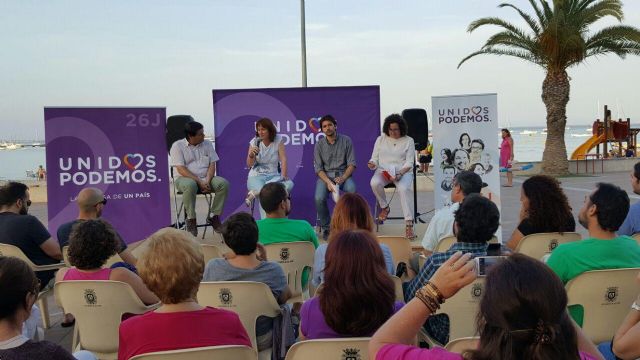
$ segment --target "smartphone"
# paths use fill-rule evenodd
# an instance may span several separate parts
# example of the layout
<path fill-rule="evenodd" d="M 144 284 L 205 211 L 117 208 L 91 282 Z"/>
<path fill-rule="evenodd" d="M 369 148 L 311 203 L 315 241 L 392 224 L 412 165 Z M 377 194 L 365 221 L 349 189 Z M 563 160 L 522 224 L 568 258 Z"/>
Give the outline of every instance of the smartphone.
<path fill-rule="evenodd" d="M 498 263 L 506 258 L 506 256 L 484 256 L 482 257 L 478 257 L 474 258 L 475 264 L 476 273 L 478 277 L 484 277 L 492 267 Z"/>

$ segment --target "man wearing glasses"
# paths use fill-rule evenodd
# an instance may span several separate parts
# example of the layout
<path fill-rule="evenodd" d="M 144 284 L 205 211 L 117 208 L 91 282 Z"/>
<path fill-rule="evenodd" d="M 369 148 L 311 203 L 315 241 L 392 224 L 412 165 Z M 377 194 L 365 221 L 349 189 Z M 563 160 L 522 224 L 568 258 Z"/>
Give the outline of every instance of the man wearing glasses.
<path fill-rule="evenodd" d="M 62 258 L 62 253 L 60 247 L 40 221 L 36 217 L 27 214 L 31 202 L 28 187 L 24 184 L 16 182 L 10 182 L 0 188 L 0 243 L 13 245 L 21 249 L 24 254 L 36 265 L 46 265 L 59 263 Z M 43 289 L 54 276 L 54 271 L 40 271 L 36 273 Z"/>
<path fill-rule="evenodd" d="M 107 199 L 105 199 L 104 194 L 100 189 L 94 188 L 85 188 L 80 191 L 77 196 L 76 201 L 79 210 L 79 214 L 75 220 L 62 224 L 57 231 L 57 237 L 61 249 L 68 244 L 70 234 L 74 225 L 84 220 L 93 220 L 101 217 L 103 210 L 107 203 Z M 129 250 L 120 235 L 116 232 L 120 245 L 119 255 L 123 261 L 132 266 L 129 269 L 135 271 L 136 258 Z"/>

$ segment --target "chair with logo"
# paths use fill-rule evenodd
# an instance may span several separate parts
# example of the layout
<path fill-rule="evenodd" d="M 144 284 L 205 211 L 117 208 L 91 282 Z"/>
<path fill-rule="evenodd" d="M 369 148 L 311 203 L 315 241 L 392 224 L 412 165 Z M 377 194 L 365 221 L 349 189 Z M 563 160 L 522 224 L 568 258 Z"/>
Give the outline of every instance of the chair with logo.
<path fill-rule="evenodd" d="M 479 337 L 463 337 L 465 338 L 460 338 L 450 341 L 446 344 L 445 349 L 451 352 L 461 354 L 465 351 L 470 350 L 474 350 L 478 347 L 480 339 Z"/>
<path fill-rule="evenodd" d="M 55 284 L 54 291 L 57 302 L 69 313 L 73 314 L 76 320 L 72 347 L 73 351 L 84 350 L 92 351 L 99 359 L 116 359 L 119 345 L 119 327 L 123 314 L 141 314 L 157 308 L 159 304 L 145 306 L 129 284 L 123 282 L 106 280 L 96 281 L 85 281 L 63 281 Z"/>
<path fill-rule="evenodd" d="M 174 142 L 185 138 L 185 125 L 189 122 L 194 121 L 193 117 L 189 115 L 175 115 L 167 118 L 166 131 L 166 145 L 169 152 Z M 178 199 L 177 195 L 182 195 L 182 192 L 176 188 L 174 178 L 174 168 L 170 167 L 170 172 L 173 194 L 176 217 L 175 222 L 172 226 L 181 229 L 186 228 L 186 210 L 184 207 L 184 203 L 182 200 L 178 205 Z M 203 193 L 199 188 L 196 195 L 203 195 L 207 203 L 207 213 L 212 205 L 214 195 L 211 193 Z M 196 224 L 197 228 L 204 227 L 204 231 L 202 235 L 202 239 L 205 238 L 207 227 L 211 225 L 206 221 L 202 224 Z"/>
<path fill-rule="evenodd" d="M 319 360 L 336 359 L 359 360 L 366 360 L 370 359 L 368 349 L 370 338 L 342 338 L 338 339 L 323 339 L 302 341 L 295 344 L 290 348 L 284 360 Z"/>
<path fill-rule="evenodd" d="M 475 320 L 484 288 L 485 284 L 485 278 L 481 277 L 475 280 L 470 284 L 463 288 L 455 295 L 442 304 L 438 314 L 447 314 L 449 318 L 449 338 L 452 339 L 475 336 L 477 332 Z M 444 346 L 428 335 L 428 333 L 421 328 L 419 336 L 430 345 L 440 346 Z"/>
<path fill-rule="evenodd" d="M 235 345 L 224 345 L 222 346 L 217 346 L 194 348 L 166 351 L 155 352 L 134 356 L 129 360 L 200 360 L 223 359 L 246 360 L 255 360 L 257 357 L 255 350 L 247 346 Z"/>
<path fill-rule="evenodd" d="M 221 281 L 217 282 L 201 282 L 197 295 L 198 303 L 204 306 L 210 306 L 228 310 L 237 313 L 250 338 L 253 349 L 257 351 L 256 330 L 256 321 L 259 316 L 276 317 L 280 314 L 280 307 L 268 286 L 264 283 L 244 281 Z M 260 358 L 266 355 L 264 350 L 260 354 Z"/>
<path fill-rule="evenodd" d="M 581 239 L 581 235 L 575 232 L 565 232 L 563 233 L 555 232 L 543 233 L 531 234 L 523 237 L 518 244 L 515 250 L 515 252 L 523 254 L 539 260 L 543 258 L 546 254 L 550 254 L 558 245 L 571 242 L 578 241 Z"/>
<path fill-rule="evenodd" d="M 292 297 L 287 301 L 290 303 L 301 302 L 310 298 L 309 289 L 310 278 L 304 285 L 302 282 L 303 274 L 306 270 L 309 278 L 311 275 L 313 266 L 315 251 L 314 245 L 310 242 L 304 241 L 299 242 L 288 242 L 268 244 L 264 246 L 267 254 L 267 259 L 278 262 L 283 269 L 286 276 L 289 287 L 292 292 Z"/>
<path fill-rule="evenodd" d="M 586 336 L 596 343 L 610 341 L 627 314 L 638 293 L 635 281 L 636 277 L 640 271 L 640 268 L 626 268 L 624 269 L 598 270 L 585 272 L 568 282 L 566 286 L 568 301 L 568 306 L 575 305 L 581 305 L 584 310 L 584 315 L 582 328 Z"/>
<path fill-rule="evenodd" d="M 21 249 L 13 245 L 0 243 L 0 256 L 9 256 L 18 258 L 27 263 L 34 272 L 57 270 L 64 267 L 64 263 L 53 264 L 49 265 L 36 265 L 25 255 Z M 47 297 L 51 292 L 52 288 L 45 288 L 38 293 L 37 304 L 41 312 L 43 329 L 48 329 L 50 326 L 50 317 L 48 309 Z"/>

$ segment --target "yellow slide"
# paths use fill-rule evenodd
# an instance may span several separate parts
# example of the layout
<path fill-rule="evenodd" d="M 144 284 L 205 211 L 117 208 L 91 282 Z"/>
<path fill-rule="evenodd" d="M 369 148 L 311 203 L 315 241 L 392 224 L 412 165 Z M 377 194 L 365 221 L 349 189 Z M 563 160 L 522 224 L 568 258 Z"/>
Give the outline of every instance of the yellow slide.
<path fill-rule="evenodd" d="M 589 153 L 589 151 L 599 144 L 605 141 L 605 133 L 598 135 L 594 135 L 582 144 L 575 149 L 571 156 L 571 160 L 584 159 L 584 155 Z"/>

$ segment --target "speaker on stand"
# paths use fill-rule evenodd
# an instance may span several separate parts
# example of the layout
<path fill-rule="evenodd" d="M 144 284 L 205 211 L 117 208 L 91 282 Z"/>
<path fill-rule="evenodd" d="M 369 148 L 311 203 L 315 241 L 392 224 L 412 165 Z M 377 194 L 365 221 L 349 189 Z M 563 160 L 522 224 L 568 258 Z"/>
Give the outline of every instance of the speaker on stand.
<path fill-rule="evenodd" d="M 407 124 L 407 135 L 413 138 L 415 145 L 415 151 L 423 151 L 429 145 L 428 134 L 428 117 L 425 109 L 413 108 L 415 109 L 407 109 L 403 110 L 402 115 Z M 420 216 L 433 212 L 435 209 L 430 210 L 423 213 L 418 212 L 417 201 L 417 169 L 418 165 L 414 161 L 413 170 L 414 214 L 414 222 L 426 223 Z"/>

